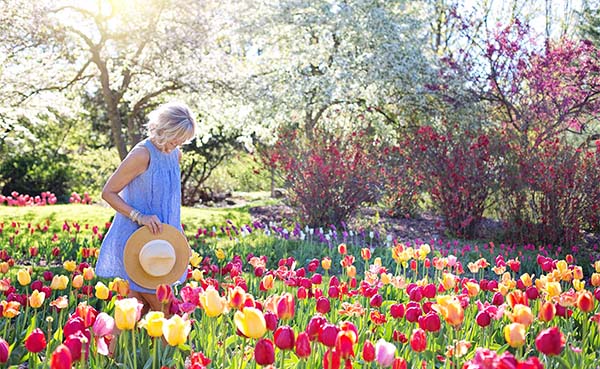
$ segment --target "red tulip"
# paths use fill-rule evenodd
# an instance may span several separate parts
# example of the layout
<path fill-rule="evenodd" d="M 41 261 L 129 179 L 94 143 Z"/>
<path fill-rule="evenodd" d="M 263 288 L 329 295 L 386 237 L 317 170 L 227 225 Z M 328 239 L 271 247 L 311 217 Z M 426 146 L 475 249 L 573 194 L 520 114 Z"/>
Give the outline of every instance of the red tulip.
<path fill-rule="evenodd" d="M 379 294 L 375 294 L 375 295 L 371 297 L 370 302 L 370 306 L 376 308 L 380 307 L 382 305 L 383 301 L 383 297 Z"/>
<path fill-rule="evenodd" d="M 297 293 L 297 298 L 300 300 L 306 299 L 308 297 L 308 293 L 305 287 L 302 286 L 298 288 Z"/>
<path fill-rule="evenodd" d="M 7 341 L 2 338 L 0 338 L 0 363 L 5 363 L 8 361 L 10 353 L 10 347 Z"/>
<path fill-rule="evenodd" d="M 322 297 L 317 300 L 316 305 L 316 311 L 322 314 L 327 314 L 330 310 L 330 302 L 328 298 Z"/>
<path fill-rule="evenodd" d="M 334 285 L 333 285 L 329 287 L 328 292 L 328 296 L 331 298 L 338 298 L 340 294 L 339 287 Z"/>
<path fill-rule="evenodd" d="M 271 331 L 273 331 L 277 328 L 278 320 L 277 315 L 272 312 L 268 311 L 264 313 L 265 322 L 266 324 L 266 328 Z"/>
<path fill-rule="evenodd" d="M 86 349 L 85 350 L 85 358 L 87 359 L 89 352 L 89 342 L 90 342 L 89 338 L 85 337 L 83 333 L 80 330 L 79 332 L 69 335 L 63 344 L 68 347 L 71 353 L 71 357 L 73 361 L 80 361 L 82 354 L 82 350 Z M 84 347 L 83 343 L 84 339 L 86 343 Z"/>
<path fill-rule="evenodd" d="M 71 369 L 72 365 L 72 360 L 71 353 L 68 347 L 61 343 L 55 350 L 52 354 L 50 362 L 50 369 Z"/>
<path fill-rule="evenodd" d="M 256 363 L 262 366 L 273 364 L 275 360 L 275 355 L 273 342 L 267 338 L 259 339 L 256 344 L 254 352 L 254 356 Z"/>
<path fill-rule="evenodd" d="M 424 287 L 422 292 L 424 297 L 429 298 L 434 298 L 436 294 L 436 288 L 435 284 L 431 283 Z"/>
<path fill-rule="evenodd" d="M 308 335 L 310 340 L 312 341 L 316 340 L 319 336 L 319 332 L 321 331 L 322 326 L 326 323 L 326 319 L 324 317 L 320 316 L 313 316 L 310 320 L 307 326 L 306 331 Z"/>
<path fill-rule="evenodd" d="M 279 299 L 277 303 L 277 315 L 279 319 L 290 319 L 294 317 L 295 309 L 295 300 L 292 294 L 285 292 Z"/>
<path fill-rule="evenodd" d="M 375 348 L 371 341 L 367 339 L 364 343 L 362 353 L 363 360 L 366 362 L 370 362 L 374 361 L 375 357 Z"/>
<path fill-rule="evenodd" d="M 555 305 L 551 302 L 545 301 L 540 308 L 538 315 L 539 319 L 545 322 L 548 322 L 552 320 L 556 314 L 556 309 Z"/>
<path fill-rule="evenodd" d="M 407 363 L 405 359 L 403 358 L 395 358 L 392 365 L 392 369 L 407 369 Z"/>
<path fill-rule="evenodd" d="M 337 326 L 329 323 L 325 323 L 322 327 L 319 333 L 319 341 L 326 346 L 330 347 L 334 347 L 339 329 Z"/>
<path fill-rule="evenodd" d="M 344 359 L 355 356 L 354 349 L 353 347 L 357 339 L 356 334 L 351 330 L 340 330 L 337 335 L 335 343 L 335 351 L 338 352 L 341 358 Z"/>
<path fill-rule="evenodd" d="M 281 326 L 275 330 L 274 335 L 274 343 L 279 349 L 284 350 L 290 350 L 294 348 L 295 338 L 295 334 L 292 328 L 288 326 Z"/>
<path fill-rule="evenodd" d="M 441 322 L 440 318 L 438 314 L 433 312 L 430 312 L 424 316 L 420 316 L 418 319 L 419 327 L 429 332 L 438 332 L 441 328 Z"/>
<path fill-rule="evenodd" d="M 311 278 L 311 283 L 316 285 L 320 285 L 322 282 L 322 275 L 318 273 L 315 273 Z"/>
<path fill-rule="evenodd" d="M 410 339 L 410 345 L 412 349 L 416 352 L 421 352 L 425 350 L 426 348 L 427 343 L 427 339 L 425 331 L 419 328 L 414 330 Z"/>
<path fill-rule="evenodd" d="M 82 318 L 78 316 L 73 316 L 69 319 L 68 319 L 63 328 L 63 334 L 65 338 L 71 335 L 72 334 L 82 331 L 84 331 L 86 327 Z"/>
<path fill-rule="evenodd" d="M 594 307 L 594 301 L 591 292 L 587 291 L 581 291 L 577 299 L 577 307 L 582 311 L 587 313 L 592 311 Z"/>
<path fill-rule="evenodd" d="M 295 351 L 297 356 L 301 358 L 305 358 L 309 357 L 311 353 L 311 349 L 310 340 L 307 332 L 300 332 L 296 340 L 295 345 Z"/>
<path fill-rule="evenodd" d="M 46 342 L 45 335 L 40 328 L 35 328 L 25 340 L 25 346 L 29 352 L 36 353 L 40 352 L 46 348 Z"/>
<path fill-rule="evenodd" d="M 392 317 L 396 319 L 403 318 L 405 313 L 405 308 L 403 304 L 395 304 L 390 306 L 390 313 Z"/>
<path fill-rule="evenodd" d="M 327 351 L 324 355 L 323 360 L 323 368 L 326 369 L 338 369 L 340 368 L 341 360 L 339 353 L 334 349 L 329 348 Z"/>
<path fill-rule="evenodd" d="M 563 351 L 565 344 L 565 338 L 561 331 L 560 331 L 558 327 L 551 327 L 540 332 L 537 337 L 535 341 L 536 348 L 542 353 L 550 356 L 555 355 L 559 355 Z"/>
<path fill-rule="evenodd" d="M 488 312 L 484 310 L 478 313 L 476 317 L 476 323 L 481 327 L 485 327 L 491 324 L 491 318 Z"/>
<path fill-rule="evenodd" d="M 166 284 L 160 284 L 156 289 L 156 296 L 158 300 L 159 301 L 163 304 L 166 304 L 170 302 L 173 298 L 173 294 L 171 286 Z"/>

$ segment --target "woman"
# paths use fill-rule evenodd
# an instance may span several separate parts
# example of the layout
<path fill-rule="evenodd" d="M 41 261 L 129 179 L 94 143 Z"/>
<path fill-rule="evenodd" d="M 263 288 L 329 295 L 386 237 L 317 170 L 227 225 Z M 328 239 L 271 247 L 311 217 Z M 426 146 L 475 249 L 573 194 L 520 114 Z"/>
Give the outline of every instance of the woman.
<path fill-rule="evenodd" d="M 180 146 L 192 140 L 196 132 L 196 124 L 189 108 L 183 103 L 171 103 L 160 106 L 150 114 L 147 125 L 148 137 L 133 148 L 104 186 L 101 196 L 117 213 L 102 243 L 96 267 L 96 274 L 101 277 L 111 278 L 119 277 L 128 281 L 130 286 L 130 297 L 134 297 L 144 304 L 144 313 L 148 310 L 161 311 L 161 304 L 156 297 L 155 290 L 146 289 L 136 284 L 127 276 L 123 261 L 123 251 L 128 238 L 141 226 L 147 226 L 154 235 L 162 232 L 162 223 L 171 225 L 183 232 L 180 218 L 181 196 L 180 162 L 181 158 Z M 179 281 L 185 280 L 185 273 Z"/>

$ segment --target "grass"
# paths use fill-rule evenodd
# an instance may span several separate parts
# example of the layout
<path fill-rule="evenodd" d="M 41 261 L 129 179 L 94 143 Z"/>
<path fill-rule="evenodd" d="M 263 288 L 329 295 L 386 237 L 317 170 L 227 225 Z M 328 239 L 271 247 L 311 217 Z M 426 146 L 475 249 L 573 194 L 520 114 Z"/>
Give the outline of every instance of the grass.
<path fill-rule="evenodd" d="M 16 207 L 0 206 L 0 222 L 9 223 L 13 221 L 35 225 L 44 224 L 48 219 L 50 223 L 50 230 L 55 231 L 60 229 L 65 222 L 70 223 L 78 222 L 82 226 L 86 224 L 102 227 L 105 223 L 110 221 L 116 212 L 106 204 L 83 205 L 79 204 L 58 204 L 60 205 Z M 268 193 L 262 192 L 261 193 L 235 194 L 237 199 L 245 199 L 242 205 L 227 207 L 198 208 L 194 207 L 182 207 L 181 219 L 188 232 L 195 232 L 199 228 L 221 227 L 229 219 L 238 224 L 248 223 L 252 220 L 248 210 L 252 207 L 276 203 L 278 201 L 268 198 Z"/>

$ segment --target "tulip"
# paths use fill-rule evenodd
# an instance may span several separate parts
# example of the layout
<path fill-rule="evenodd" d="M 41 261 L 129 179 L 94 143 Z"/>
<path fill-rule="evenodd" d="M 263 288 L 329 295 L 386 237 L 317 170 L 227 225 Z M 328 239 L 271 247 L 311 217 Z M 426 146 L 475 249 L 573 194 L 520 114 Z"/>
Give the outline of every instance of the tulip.
<path fill-rule="evenodd" d="M 279 299 L 277 303 L 277 315 L 280 320 L 282 319 L 287 320 L 285 319 L 290 319 L 294 317 L 295 309 L 295 302 L 294 297 L 292 294 L 285 292 Z"/>
<path fill-rule="evenodd" d="M 347 245 L 344 243 L 342 243 L 338 245 L 338 252 L 342 255 L 346 255 L 347 253 Z"/>
<path fill-rule="evenodd" d="M 91 267 L 86 267 L 85 269 L 84 267 L 82 274 L 85 280 L 87 281 L 91 281 L 95 276 L 94 269 Z"/>
<path fill-rule="evenodd" d="M 234 315 L 234 321 L 237 328 L 242 334 L 247 337 L 256 339 L 261 337 L 265 334 L 267 330 L 267 326 L 265 318 L 263 314 L 259 309 L 251 307 L 246 307 L 240 311 L 236 311 Z"/>
<path fill-rule="evenodd" d="M 424 316 L 420 316 L 418 320 L 419 327 L 428 332 L 438 332 L 441 328 L 441 322 L 438 314 L 434 313 L 435 312 L 430 312 Z"/>
<path fill-rule="evenodd" d="M 139 318 L 143 304 L 139 303 L 137 299 L 133 298 L 124 299 L 115 301 L 115 317 L 114 317 L 117 328 L 121 330 L 130 330 L 134 329 L 135 325 Z"/>
<path fill-rule="evenodd" d="M 83 331 L 86 328 L 82 318 L 78 316 L 73 315 L 68 319 L 63 328 L 63 334 L 65 338 L 72 334 Z"/>
<path fill-rule="evenodd" d="M 371 297 L 370 302 L 369 302 L 371 307 L 373 307 L 377 308 L 381 306 L 383 302 L 383 298 L 380 294 L 376 294 Z"/>
<path fill-rule="evenodd" d="M 121 296 L 126 296 L 129 294 L 130 290 L 129 282 L 126 280 L 120 278 L 116 278 L 110 282 L 109 283 L 109 289 L 114 292 Z"/>
<path fill-rule="evenodd" d="M 425 350 L 426 349 L 427 341 L 427 337 L 425 331 L 419 328 L 414 330 L 410 339 L 410 345 L 412 349 L 416 352 L 421 352 Z"/>
<path fill-rule="evenodd" d="M 273 339 L 275 346 L 282 350 L 290 350 L 294 348 L 295 338 L 295 334 L 292 328 L 288 326 L 281 326 L 275 330 Z"/>
<path fill-rule="evenodd" d="M 319 341 L 323 344 L 328 347 L 334 347 L 336 341 L 337 335 L 340 329 L 337 326 L 330 323 L 326 323 L 322 325 L 322 326 L 320 331 L 318 335 Z"/>
<path fill-rule="evenodd" d="M 23 286 L 29 285 L 31 282 L 31 277 L 30 273 L 26 270 L 24 269 L 20 269 L 17 273 L 17 279 L 20 285 Z"/>
<path fill-rule="evenodd" d="M 341 360 L 339 353 L 334 349 L 329 348 L 324 355 L 323 360 L 323 369 L 338 369 L 340 368 Z"/>
<path fill-rule="evenodd" d="M 39 308 L 44 303 L 45 299 L 45 293 L 34 290 L 30 296 L 29 297 L 29 305 L 33 308 Z"/>
<path fill-rule="evenodd" d="M 109 297 L 110 290 L 108 288 L 105 284 L 100 281 L 96 283 L 95 288 L 95 296 L 100 300 L 107 300 Z"/>
<path fill-rule="evenodd" d="M 257 341 L 254 352 L 254 357 L 257 364 L 263 366 L 270 365 L 274 363 L 275 359 L 274 345 L 269 339 L 264 338 Z"/>
<path fill-rule="evenodd" d="M 295 347 L 295 351 L 296 355 L 300 358 L 305 358 L 309 357 L 311 353 L 311 349 L 310 340 L 307 332 L 299 332 L 297 339 L 296 337 Z"/>
<path fill-rule="evenodd" d="M 337 335 L 335 343 L 335 349 L 339 354 L 342 359 L 346 359 L 350 357 L 354 357 L 355 355 L 354 351 L 353 346 L 357 340 L 357 334 L 352 330 L 340 330 Z"/>
<path fill-rule="evenodd" d="M 361 258 L 366 261 L 368 261 L 371 257 L 371 250 L 368 248 L 362 248 L 361 251 Z"/>
<path fill-rule="evenodd" d="M 395 357 L 396 347 L 394 344 L 388 342 L 383 339 L 379 339 L 375 346 L 375 355 L 377 363 L 382 367 L 387 367 L 391 366 Z"/>
<path fill-rule="evenodd" d="M 264 313 L 264 317 L 266 325 L 267 330 L 272 331 L 276 329 L 278 323 L 278 319 L 276 314 L 272 312 L 268 311 Z"/>
<path fill-rule="evenodd" d="M 170 302 L 173 298 L 173 294 L 171 286 L 167 284 L 159 284 L 161 285 L 157 286 L 155 294 L 159 302 L 164 305 Z"/>
<path fill-rule="evenodd" d="M 0 338 L 0 363 L 5 363 L 8 361 L 10 354 L 10 346 L 7 341 L 2 338 Z M 6 321 L 5 324 L 7 324 Z"/>
<path fill-rule="evenodd" d="M 396 319 L 403 318 L 405 313 L 405 308 L 403 304 L 395 304 L 390 306 L 390 313 L 392 317 Z"/>
<path fill-rule="evenodd" d="M 478 313 L 476 317 L 476 323 L 481 327 L 487 327 L 491 322 L 491 318 L 488 312 L 484 310 Z"/>
<path fill-rule="evenodd" d="M 111 316 L 104 312 L 101 312 L 96 318 L 92 328 L 94 335 L 98 337 L 102 337 L 113 334 L 115 323 L 114 319 Z"/>
<path fill-rule="evenodd" d="M 87 302 L 80 302 L 76 308 L 74 315 L 79 316 L 83 321 L 85 328 L 88 328 L 92 326 L 97 318 L 98 312 L 95 308 L 87 304 Z"/>
<path fill-rule="evenodd" d="M 530 308 L 527 306 L 519 304 L 516 304 L 513 309 L 513 313 L 511 314 L 511 318 L 514 323 L 520 323 L 526 326 L 531 325 L 534 319 Z"/>
<path fill-rule="evenodd" d="M 145 318 L 141 321 L 139 325 L 147 330 L 148 335 L 152 337 L 159 337 L 163 335 L 163 325 L 165 320 L 163 312 L 151 311 L 146 314 Z"/>
<path fill-rule="evenodd" d="M 370 342 L 367 338 L 363 346 L 362 355 L 364 361 L 367 362 L 371 362 L 375 360 L 375 348 L 371 341 Z"/>
<path fill-rule="evenodd" d="M 326 323 L 326 319 L 323 317 L 318 315 L 313 317 L 312 316 L 307 325 L 306 331 L 311 341 L 317 340 L 324 324 Z"/>
<path fill-rule="evenodd" d="M 407 369 L 407 363 L 405 359 L 403 358 L 395 358 L 392 365 L 392 369 Z"/>
<path fill-rule="evenodd" d="M 29 335 L 25 340 L 25 346 L 28 351 L 34 353 L 38 353 L 46 348 L 46 340 L 44 332 L 39 328 L 35 328 Z"/>
<path fill-rule="evenodd" d="M 61 275 L 57 275 L 53 277 L 50 287 L 53 290 L 65 290 L 67 287 L 69 280 L 67 276 Z"/>
<path fill-rule="evenodd" d="M 50 369 L 71 369 L 73 360 L 71 354 L 71 352 L 69 348 L 63 344 L 60 344 L 55 350 L 52 354 L 50 362 Z"/>
<path fill-rule="evenodd" d="M 84 281 L 83 276 L 79 274 L 79 275 L 74 276 L 72 282 L 72 287 L 76 289 L 78 289 L 82 287 L 84 283 Z"/>
<path fill-rule="evenodd" d="M 264 276 L 261 281 L 260 284 L 260 290 L 262 291 L 266 291 L 272 289 L 274 286 L 274 279 L 273 275 L 269 274 L 265 276 Z"/>
<path fill-rule="evenodd" d="M 594 302 L 592 294 L 588 291 L 581 291 L 577 299 L 577 307 L 582 311 L 588 313 L 592 311 L 594 307 Z"/>
<path fill-rule="evenodd" d="M 522 346 L 525 342 L 526 329 L 524 325 L 520 323 L 512 323 L 504 327 L 504 333 L 506 341 L 510 346 L 514 348 Z"/>
<path fill-rule="evenodd" d="M 537 337 L 535 341 L 536 348 L 542 353 L 549 356 L 558 355 L 563 351 L 565 344 L 565 338 L 561 331 L 560 331 L 558 327 L 551 327 L 540 332 Z"/>
<path fill-rule="evenodd" d="M 90 340 L 80 331 L 79 331 L 74 334 L 69 335 L 65 341 L 64 340 L 64 345 L 68 347 L 71 353 L 72 360 L 76 362 L 80 360 L 82 356 L 82 351 L 85 350 L 85 358 L 87 359 L 89 352 L 89 344 Z M 85 341 L 85 346 L 83 345 Z"/>
<path fill-rule="evenodd" d="M 538 317 L 541 321 L 548 322 L 552 320 L 555 317 L 556 313 L 556 308 L 554 304 L 551 302 L 547 301 L 545 302 L 544 302 L 540 308 L 539 312 Z"/>
<path fill-rule="evenodd" d="M 77 269 L 77 265 L 75 261 L 71 260 L 68 260 L 63 263 L 63 268 L 67 271 L 71 273 L 75 271 Z"/>
<path fill-rule="evenodd" d="M 191 322 L 188 320 L 184 320 L 181 316 L 177 315 L 173 315 L 170 319 L 166 320 L 162 323 L 163 334 L 168 344 L 172 346 L 177 346 L 185 343 L 191 329 Z"/>
<path fill-rule="evenodd" d="M 229 298 L 228 296 L 229 306 L 232 308 L 241 310 L 243 307 L 244 302 L 246 299 L 246 293 L 242 287 L 240 286 L 235 286 L 234 288 L 229 291 Z"/>
<path fill-rule="evenodd" d="M 317 300 L 316 305 L 316 309 L 319 313 L 323 314 L 327 314 L 330 310 L 330 303 L 329 299 L 324 297 L 321 297 Z"/>
<path fill-rule="evenodd" d="M 226 307 L 226 303 L 223 298 L 219 294 L 218 292 L 211 284 L 204 292 L 200 294 L 199 299 L 202 306 L 205 312 L 208 317 L 215 317 L 221 315 L 224 311 Z"/>
<path fill-rule="evenodd" d="M 331 267 L 331 262 L 332 262 L 330 258 L 328 257 L 324 257 L 321 262 L 321 265 L 324 270 L 329 270 Z"/>

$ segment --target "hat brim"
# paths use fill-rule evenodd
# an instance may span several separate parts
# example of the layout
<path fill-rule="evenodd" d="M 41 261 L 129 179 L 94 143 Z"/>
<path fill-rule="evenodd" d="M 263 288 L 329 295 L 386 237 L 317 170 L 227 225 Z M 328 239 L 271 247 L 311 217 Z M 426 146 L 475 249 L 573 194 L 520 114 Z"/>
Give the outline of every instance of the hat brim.
<path fill-rule="evenodd" d="M 163 229 L 161 233 L 154 235 L 148 227 L 144 226 L 140 228 L 131 235 L 127 241 L 124 249 L 123 258 L 125 269 L 129 278 L 139 286 L 150 289 L 155 289 L 162 284 L 168 284 L 170 285 L 179 280 L 186 271 L 189 264 L 189 259 L 191 251 L 185 235 L 173 226 L 166 224 L 162 224 Z M 176 257 L 175 263 L 170 272 L 162 276 L 158 277 L 153 276 L 145 272 L 139 261 L 139 254 L 143 246 L 153 240 L 164 240 L 170 243 L 174 249 Z"/>

